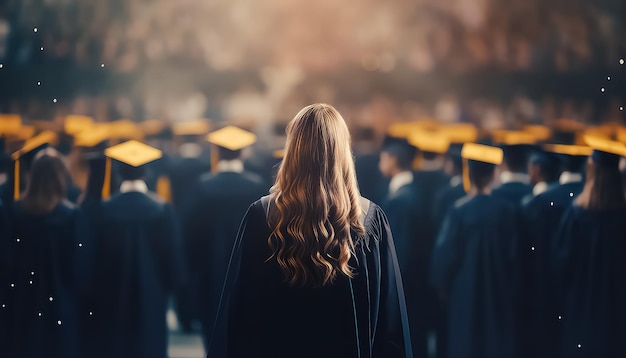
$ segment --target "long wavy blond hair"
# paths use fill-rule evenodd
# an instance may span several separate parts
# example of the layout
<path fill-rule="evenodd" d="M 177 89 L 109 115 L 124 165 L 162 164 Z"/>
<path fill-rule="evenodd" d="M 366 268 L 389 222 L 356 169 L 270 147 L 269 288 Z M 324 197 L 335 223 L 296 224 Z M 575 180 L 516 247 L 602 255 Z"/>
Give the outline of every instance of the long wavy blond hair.
<path fill-rule="evenodd" d="M 364 235 L 364 226 L 359 222 L 360 212 L 360 197 L 350 144 L 350 135 L 345 121 L 335 108 L 326 104 L 313 104 L 302 109 L 287 126 L 287 141 L 285 154 L 271 193 L 275 205 L 271 207 L 269 218 L 270 227 L 274 230 L 267 241 L 274 254 L 269 259 L 275 258 L 283 271 L 286 282 L 292 285 L 300 284 L 320 287 L 332 282 L 339 272 L 351 278 L 353 274 L 349 261 L 354 251 L 354 239 Z"/>

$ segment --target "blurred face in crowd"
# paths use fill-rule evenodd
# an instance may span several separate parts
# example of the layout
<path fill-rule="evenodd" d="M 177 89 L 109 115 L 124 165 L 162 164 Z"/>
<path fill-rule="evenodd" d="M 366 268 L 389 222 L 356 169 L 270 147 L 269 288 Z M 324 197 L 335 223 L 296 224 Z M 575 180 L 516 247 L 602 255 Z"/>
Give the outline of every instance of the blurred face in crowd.
<path fill-rule="evenodd" d="M 393 156 L 386 152 L 382 152 L 380 155 L 379 168 L 380 172 L 386 177 L 391 177 L 395 175 L 399 171 L 397 162 L 397 158 Z"/>

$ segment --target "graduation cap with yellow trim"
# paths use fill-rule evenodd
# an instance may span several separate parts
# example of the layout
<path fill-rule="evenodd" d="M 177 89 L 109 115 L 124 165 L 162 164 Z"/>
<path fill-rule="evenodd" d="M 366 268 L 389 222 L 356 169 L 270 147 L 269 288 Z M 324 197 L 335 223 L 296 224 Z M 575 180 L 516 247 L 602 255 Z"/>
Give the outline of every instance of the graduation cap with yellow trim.
<path fill-rule="evenodd" d="M 544 141 L 548 140 L 551 136 L 552 135 L 552 131 L 548 126 L 542 125 L 528 125 L 524 126 L 523 131 L 529 133 L 533 136 L 538 140 L 540 141 Z"/>
<path fill-rule="evenodd" d="M 109 134 L 110 138 L 120 140 L 126 139 L 130 139 L 139 140 L 143 138 L 143 134 L 141 130 L 138 125 L 134 122 L 130 120 L 125 119 L 121 119 L 104 125 L 108 126 Z"/>
<path fill-rule="evenodd" d="M 0 136 L 7 135 L 11 135 L 19 133 L 22 126 L 22 120 L 20 115 L 14 114 L 0 114 Z"/>
<path fill-rule="evenodd" d="M 80 115 L 70 115 L 65 117 L 64 122 L 64 132 L 70 135 L 74 135 L 82 131 L 90 129 L 94 124 L 94 120 L 92 117 Z"/>
<path fill-rule="evenodd" d="M 492 132 L 492 135 L 494 142 L 503 145 L 531 145 L 537 143 L 537 138 L 533 134 L 526 132 L 522 131 L 500 130 L 496 130 Z"/>
<path fill-rule="evenodd" d="M 13 153 L 11 157 L 14 161 L 13 196 L 14 200 L 18 200 L 21 194 L 20 185 L 20 176 L 22 161 L 30 162 L 40 150 L 44 149 L 56 140 L 57 134 L 48 130 L 47 132 L 43 132 L 36 136 L 26 141 L 21 149 Z"/>
<path fill-rule="evenodd" d="M 501 164 L 503 160 L 503 151 L 501 148 L 479 144 L 473 143 L 465 143 L 461 151 L 461 155 L 463 159 L 463 183 L 465 191 L 468 192 L 471 186 L 469 175 L 471 161 L 490 164 L 495 166 Z"/>
<path fill-rule="evenodd" d="M 411 121 L 413 122 L 397 122 L 393 123 L 388 127 L 387 132 L 388 135 L 395 138 L 401 138 L 406 139 L 413 131 L 421 129 L 419 122 Z"/>
<path fill-rule="evenodd" d="M 583 139 L 593 150 L 591 157 L 594 162 L 602 166 L 615 167 L 619 166 L 620 157 L 626 157 L 626 144 L 616 141 L 609 140 L 604 138 L 597 137 L 590 135 L 585 135 Z"/>
<path fill-rule="evenodd" d="M 588 146 L 573 145 L 553 144 L 546 144 L 543 148 L 547 151 L 559 154 L 567 155 L 572 156 L 588 156 L 592 154 L 593 149 Z"/>
<path fill-rule="evenodd" d="M 130 140 L 105 149 L 104 154 L 107 158 L 105 169 L 105 178 L 102 190 L 102 198 L 109 198 L 111 187 L 111 159 L 115 160 L 133 167 L 139 167 L 161 158 L 163 154 L 160 150 L 145 144 L 136 140 Z"/>
<path fill-rule="evenodd" d="M 76 134 L 74 138 L 74 145 L 77 147 L 84 147 L 91 148 L 96 146 L 106 141 L 110 138 L 110 131 L 108 126 L 104 125 L 94 125 L 90 129 L 82 131 Z"/>
<path fill-rule="evenodd" d="M 431 133 L 418 130 L 410 133 L 407 139 L 409 143 L 424 152 L 436 153 L 441 154 L 445 154 L 450 146 L 450 142 L 447 137 L 436 133 Z"/>
<path fill-rule="evenodd" d="M 462 143 L 475 142 L 478 138 L 478 130 L 474 124 L 468 123 L 458 123 L 444 126 L 438 129 L 438 133 L 444 136 L 452 143 Z"/>
<path fill-rule="evenodd" d="M 232 152 L 237 152 L 255 143 L 258 137 L 253 133 L 235 126 L 230 125 L 210 133 L 206 136 L 206 140 L 215 146 L 211 152 L 211 164 L 214 171 L 220 158 L 219 157 L 220 148 L 222 148 Z M 215 148 L 216 145 L 219 148 Z"/>

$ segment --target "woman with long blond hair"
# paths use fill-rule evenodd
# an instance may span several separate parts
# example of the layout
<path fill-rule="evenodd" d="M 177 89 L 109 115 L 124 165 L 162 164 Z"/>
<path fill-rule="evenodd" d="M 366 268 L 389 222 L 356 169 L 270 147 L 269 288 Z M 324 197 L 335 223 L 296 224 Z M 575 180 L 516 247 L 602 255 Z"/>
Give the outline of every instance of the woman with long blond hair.
<path fill-rule="evenodd" d="M 209 346 L 209 357 L 412 357 L 402 285 L 392 238 L 386 217 L 379 207 L 360 196 L 356 179 L 348 129 L 341 115 L 331 105 L 315 104 L 303 108 L 288 125 L 286 151 L 271 194 L 252 204 L 242 222 L 231 259 L 218 314 L 218 323 Z"/>

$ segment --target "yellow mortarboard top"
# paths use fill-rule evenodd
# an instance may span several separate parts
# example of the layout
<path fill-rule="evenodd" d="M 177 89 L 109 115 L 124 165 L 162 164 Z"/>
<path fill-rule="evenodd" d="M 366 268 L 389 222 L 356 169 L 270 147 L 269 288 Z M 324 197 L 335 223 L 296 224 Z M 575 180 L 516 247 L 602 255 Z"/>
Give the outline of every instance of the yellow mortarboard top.
<path fill-rule="evenodd" d="M 420 131 L 414 131 L 409 135 L 408 140 L 409 144 L 410 144 L 425 152 L 439 153 L 442 154 L 446 153 L 450 145 L 450 141 L 444 136 L 433 133 L 431 133 Z"/>
<path fill-rule="evenodd" d="M 206 138 L 208 142 L 233 151 L 240 150 L 253 144 L 256 142 L 256 135 L 253 133 L 234 126 L 228 126 L 208 134 Z"/>
<path fill-rule="evenodd" d="M 535 144 L 538 139 L 532 134 L 527 132 L 517 131 L 501 130 L 497 130 L 492 132 L 493 139 L 497 144 L 512 145 Z"/>
<path fill-rule="evenodd" d="M 209 131 L 210 127 L 208 121 L 204 120 L 195 120 L 197 121 L 178 122 L 173 124 L 172 130 L 175 135 L 204 135 Z"/>
<path fill-rule="evenodd" d="M 36 131 L 35 127 L 30 125 L 26 125 L 28 126 L 22 126 L 17 133 L 14 134 L 15 139 L 20 140 L 27 140 L 31 138 L 35 135 Z"/>
<path fill-rule="evenodd" d="M 544 149 L 550 152 L 572 156 L 587 156 L 591 155 L 593 149 L 588 146 L 571 145 L 551 144 L 547 144 L 549 145 L 544 145 Z"/>
<path fill-rule="evenodd" d="M 20 158 L 25 155 L 46 145 L 56 141 L 57 137 L 56 133 L 50 131 L 46 131 L 26 141 L 21 149 L 17 151 L 12 154 L 12 158 L 14 161 L 14 198 L 15 200 L 19 199 L 20 191 Z"/>
<path fill-rule="evenodd" d="M 20 116 L 15 114 L 0 114 L 0 135 L 11 134 L 17 134 L 20 130 L 22 126 L 22 121 Z"/>
<path fill-rule="evenodd" d="M 390 125 L 387 131 L 388 135 L 392 137 L 398 138 L 402 138 L 406 139 L 415 129 L 420 129 L 420 125 L 414 121 L 412 122 L 396 122 Z"/>
<path fill-rule="evenodd" d="M 82 131 L 90 129 L 94 125 L 94 121 L 92 117 L 85 116 L 79 115 L 70 115 L 65 117 L 64 122 L 64 130 L 67 134 L 74 135 Z"/>
<path fill-rule="evenodd" d="M 74 145 L 78 147 L 86 147 L 90 148 L 95 146 L 105 141 L 110 138 L 109 130 L 108 126 L 104 126 L 98 125 L 99 126 L 94 126 L 90 129 L 82 131 L 75 135 L 74 140 Z"/>
<path fill-rule="evenodd" d="M 600 138 L 611 139 L 611 138 L 615 131 L 612 127 L 604 126 L 595 126 L 593 127 L 589 127 L 585 129 L 581 132 L 584 139 L 585 134 L 586 135 L 587 135 Z"/>
<path fill-rule="evenodd" d="M 604 138 L 597 137 L 590 135 L 585 135 L 583 138 L 587 145 L 596 150 L 603 152 L 617 155 L 621 156 L 626 157 L 626 144 L 616 141 L 609 140 Z"/>
<path fill-rule="evenodd" d="M 134 167 L 138 167 L 149 163 L 162 157 L 162 151 L 135 140 L 129 140 L 129 141 L 110 147 L 105 150 L 105 156 L 129 165 Z"/>
<path fill-rule="evenodd" d="M 525 126 L 524 127 L 524 132 L 530 133 L 532 135 L 538 140 L 544 141 L 549 139 L 551 137 L 552 133 L 551 129 L 549 127 L 542 125 L 527 125 Z"/>
<path fill-rule="evenodd" d="M 465 143 L 461 151 L 461 155 L 463 159 L 463 184 L 466 192 L 470 191 L 469 167 L 468 160 L 477 161 L 496 165 L 500 165 L 503 160 L 503 151 L 501 148 L 490 146 L 473 143 Z"/>
<path fill-rule="evenodd" d="M 462 143 L 473 142 L 477 140 L 478 136 L 478 130 L 473 124 L 469 123 L 459 123 L 445 126 L 440 128 L 439 132 L 444 136 L 452 143 Z"/>
<path fill-rule="evenodd" d="M 108 123 L 108 128 L 110 137 L 116 139 L 135 139 L 135 140 L 143 138 L 143 135 L 138 125 L 134 121 L 123 119 Z"/>
<path fill-rule="evenodd" d="M 617 140 L 621 142 L 626 143 L 626 128 L 622 127 L 616 129 L 616 136 Z"/>

